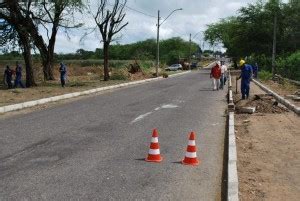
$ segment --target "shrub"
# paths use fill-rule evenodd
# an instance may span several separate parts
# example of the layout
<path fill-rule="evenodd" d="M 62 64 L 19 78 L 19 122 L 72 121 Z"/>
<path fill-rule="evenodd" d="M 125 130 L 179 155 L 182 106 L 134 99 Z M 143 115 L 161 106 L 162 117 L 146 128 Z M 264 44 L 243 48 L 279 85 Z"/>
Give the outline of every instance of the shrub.
<path fill-rule="evenodd" d="M 129 78 L 129 74 L 126 68 L 121 68 L 123 69 L 113 69 L 110 79 L 113 80 L 128 80 Z"/>
<path fill-rule="evenodd" d="M 163 73 L 162 74 L 163 79 L 164 78 L 168 78 L 169 75 L 165 72 Z"/>
<path fill-rule="evenodd" d="M 144 69 L 148 69 L 156 65 L 152 62 L 154 61 L 141 60 L 140 62 L 140 66 Z"/>
<path fill-rule="evenodd" d="M 268 80 L 272 79 L 272 73 L 271 73 L 268 71 L 263 70 L 259 72 L 258 75 L 258 76 L 260 80 L 265 80 L 263 81 Z"/>
<path fill-rule="evenodd" d="M 246 62 L 249 64 L 255 65 L 253 64 L 258 63 L 259 69 L 260 70 L 271 71 L 272 69 L 272 58 L 267 56 L 263 54 L 261 55 L 256 55 L 254 54 L 252 55 L 246 59 Z"/>
<path fill-rule="evenodd" d="M 281 57 L 277 60 L 276 65 L 277 72 L 284 77 L 291 79 L 300 81 L 300 51 L 298 51 L 286 57 Z"/>

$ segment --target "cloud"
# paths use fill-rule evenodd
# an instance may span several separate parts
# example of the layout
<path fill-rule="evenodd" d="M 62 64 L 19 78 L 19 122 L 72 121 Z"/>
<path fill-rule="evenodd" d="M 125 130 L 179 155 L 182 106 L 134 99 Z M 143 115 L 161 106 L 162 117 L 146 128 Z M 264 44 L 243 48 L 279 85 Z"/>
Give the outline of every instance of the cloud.
<path fill-rule="evenodd" d="M 226 9 L 231 10 L 237 10 L 246 4 L 242 2 L 231 2 L 226 5 Z"/>
<path fill-rule="evenodd" d="M 203 42 L 203 32 L 206 28 L 206 25 L 212 23 L 217 22 L 219 19 L 234 15 L 236 14 L 238 9 L 250 3 L 256 2 L 256 0 L 245 0 L 241 1 L 233 0 L 164 0 L 128 0 L 128 5 L 130 8 L 126 8 L 126 14 L 125 21 L 130 23 L 127 27 L 121 31 L 119 43 L 124 44 L 131 43 L 151 38 L 156 38 L 157 11 L 160 10 L 162 21 L 173 9 L 182 8 L 184 10 L 175 12 L 161 27 L 160 32 L 160 39 L 165 39 L 178 36 L 188 40 L 190 32 L 193 37 L 196 33 L 201 32 L 193 40 L 199 44 Z M 88 50 L 94 50 L 97 48 L 101 47 L 99 34 L 92 34 L 88 36 L 83 44 L 80 43 L 80 39 L 86 31 L 82 28 L 72 33 L 71 41 L 64 36 L 63 32 L 59 32 L 55 52 L 75 52 L 76 49 L 82 48 Z M 95 25 L 91 16 L 85 14 L 82 18 L 86 23 L 90 27 Z M 94 7 L 99 0 L 92 0 Z M 115 1 L 111 0 L 111 3 Z"/>

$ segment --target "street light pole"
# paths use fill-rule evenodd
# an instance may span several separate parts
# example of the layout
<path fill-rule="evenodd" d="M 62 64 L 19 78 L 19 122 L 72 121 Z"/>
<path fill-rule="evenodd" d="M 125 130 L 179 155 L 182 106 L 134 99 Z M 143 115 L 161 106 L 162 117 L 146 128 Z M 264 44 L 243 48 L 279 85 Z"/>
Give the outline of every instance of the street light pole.
<path fill-rule="evenodd" d="M 161 25 L 175 12 L 180 10 L 184 10 L 181 7 L 180 9 L 176 9 L 171 12 L 160 24 L 160 12 L 158 9 L 158 16 L 157 31 L 157 58 L 156 73 L 156 77 L 158 77 L 158 70 L 160 63 L 159 50 L 160 52 L 159 45 L 159 30 Z"/>
<path fill-rule="evenodd" d="M 276 62 L 275 64 L 276 56 L 276 43 L 277 43 L 276 41 L 277 37 L 276 39 L 277 29 L 277 15 L 275 12 L 274 18 L 273 33 L 273 41 L 272 56 L 272 77 L 274 78 L 275 74 Z"/>
<path fill-rule="evenodd" d="M 189 71 L 191 67 L 191 45 L 192 37 L 191 39 L 192 34 L 190 32 L 189 45 Z"/>
<path fill-rule="evenodd" d="M 159 36 L 160 22 L 160 12 L 158 9 L 158 16 L 157 31 L 157 58 L 156 73 L 156 77 L 158 77 L 158 69 L 160 64 L 159 55 Z"/>

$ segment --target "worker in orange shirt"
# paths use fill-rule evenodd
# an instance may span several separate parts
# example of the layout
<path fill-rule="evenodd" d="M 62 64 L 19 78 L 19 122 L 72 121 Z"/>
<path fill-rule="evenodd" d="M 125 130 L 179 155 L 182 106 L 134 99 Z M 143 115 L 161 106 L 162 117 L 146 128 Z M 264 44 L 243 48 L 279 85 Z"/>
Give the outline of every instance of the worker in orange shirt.
<path fill-rule="evenodd" d="M 214 92 L 215 90 L 219 90 L 220 85 L 221 71 L 220 64 L 218 61 L 215 66 L 211 69 L 210 77 L 212 80 L 213 88 Z"/>

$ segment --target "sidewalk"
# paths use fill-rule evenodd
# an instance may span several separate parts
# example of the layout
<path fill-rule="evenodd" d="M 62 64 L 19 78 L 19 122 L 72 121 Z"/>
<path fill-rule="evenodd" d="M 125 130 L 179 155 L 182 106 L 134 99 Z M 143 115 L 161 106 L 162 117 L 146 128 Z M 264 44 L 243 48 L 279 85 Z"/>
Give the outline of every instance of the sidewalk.
<path fill-rule="evenodd" d="M 240 101 L 240 93 L 234 96 L 237 106 L 247 105 L 258 106 L 257 112 L 251 115 L 247 114 L 235 114 L 237 144 L 239 188 L 239 194 L 240 200 L 297 200 L 300 196 L 299 185 L 300 187 L 300 174 L 299 170 L 300 160 L 299 154 L 300 140 L 299 132 L 300 118 L 292 112 L 288 112 L 284 107 L 273 105 L 274 101 L 271 97 L 265 96 L 265 93 L 258 87 L 251 82 L 251 90 L 250 99 Z M 255 100 L 259 94 L 262 99 Z M 233 89 L 235 93 L 235 80 Z"/>

